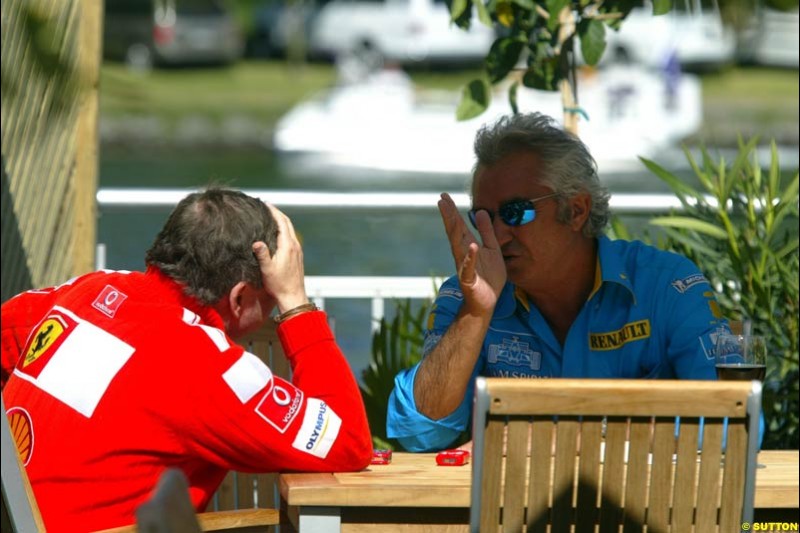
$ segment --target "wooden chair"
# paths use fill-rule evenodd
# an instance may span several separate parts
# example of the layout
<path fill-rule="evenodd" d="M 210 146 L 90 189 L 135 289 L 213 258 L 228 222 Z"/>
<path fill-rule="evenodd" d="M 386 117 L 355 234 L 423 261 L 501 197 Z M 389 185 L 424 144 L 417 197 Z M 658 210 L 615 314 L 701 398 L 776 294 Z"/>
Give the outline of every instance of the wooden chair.
<path fill-rule="evenodd" d="M 761 382 L 568 379 L 533 380 L 498 378 L 477 378 L 473 430 L 473 467 L 470 524 L 471 532 L 574 532 L 623 531 L 722 533 L 741 530 L 741 522 L 752 522 Z M 723 437 L 723 419 L 728 418 L 727 437 Z M 677 429 L 674 417 L 681 417 Z"/>

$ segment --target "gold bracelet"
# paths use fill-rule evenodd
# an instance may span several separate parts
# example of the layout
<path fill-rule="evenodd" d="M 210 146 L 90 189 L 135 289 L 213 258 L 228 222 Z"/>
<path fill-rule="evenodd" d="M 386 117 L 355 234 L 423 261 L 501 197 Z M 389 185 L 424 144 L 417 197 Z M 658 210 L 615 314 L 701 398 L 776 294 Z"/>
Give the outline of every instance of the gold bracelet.
<path fill-rule="evenodd" d="M 276 324 L 280 324 L 288 319 L 300 314 L 308 312 L 315 311 L 319 310 L 317 306 L 313 303 L 309 302 L 298 306 L 282 313 L 278 315 L 273 319 Z"/>

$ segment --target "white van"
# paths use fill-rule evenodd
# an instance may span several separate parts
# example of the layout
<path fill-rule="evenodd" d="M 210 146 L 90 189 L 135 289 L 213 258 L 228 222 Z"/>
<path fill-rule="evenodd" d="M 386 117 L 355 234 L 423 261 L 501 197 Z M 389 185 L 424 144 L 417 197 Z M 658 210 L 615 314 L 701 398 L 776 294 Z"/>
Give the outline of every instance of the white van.
<path fill-rule="evenodd" d="M 309 46 L 313 55 L 335 58 L 343 54 L 357 54 L 365 52 L 380 56 L 384 61 L 411 64 L 415 63 L 476 62 L 485 58 L 495 38 L 494 30 L 484 25 L 474 18 L 468 32 L 450 22 L 450 13 L 444 0 L 333 0 L 322 8 L 311 29 Z"/>

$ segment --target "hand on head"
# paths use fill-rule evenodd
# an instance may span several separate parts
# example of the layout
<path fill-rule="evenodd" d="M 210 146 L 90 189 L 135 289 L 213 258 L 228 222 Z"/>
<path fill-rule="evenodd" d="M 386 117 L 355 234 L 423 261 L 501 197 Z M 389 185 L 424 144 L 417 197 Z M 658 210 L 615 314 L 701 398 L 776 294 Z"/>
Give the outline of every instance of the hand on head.
<path fill-rule="evenodd" d="M 447 235 L 450 243 L 466 305 L 478 311 L 492 311 L 507 278 L 503 257 L 488 214 L 484 211 L 479 211 L 476 217 L 481 243 L 478 242 L 461 217 L 453 200 L 448 194 L 443 193 L 438 204 Z"/>
<path fill-rule="evenodd" d="M 261 271 L 264 288 L 275 300 L 281 313 L 308 302 L 304 284 L 304 274 L 303 251 L 290 219 L 274 206 L 267 204 L 278 226 L 277 249 L 272 257 L 266 244 L 260 241 L 253 243 L 253 251 L 259 263 Z"/>

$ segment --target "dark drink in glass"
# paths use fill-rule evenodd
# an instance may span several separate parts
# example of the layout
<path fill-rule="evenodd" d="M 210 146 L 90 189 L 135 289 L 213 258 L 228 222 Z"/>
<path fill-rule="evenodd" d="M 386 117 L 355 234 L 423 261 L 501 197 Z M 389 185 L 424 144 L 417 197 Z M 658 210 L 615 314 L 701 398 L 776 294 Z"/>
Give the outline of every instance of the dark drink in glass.
<path fill-rule="evenodd" d="M 755 380 L 764 381 L 766 373 L 766 365 L 762 364 L 735 364 L 717 364 L 716 367 L 717 378 L 720 380 L 742 380 L 746 381 Z"/>
<path fill-rule="evenodd" d="M 718 335 L 716 343 L 715 362 L 717 378 L 721 380 L 739 380 L 743 381 L 758 380 L 764 382 L 766 375 L 766 359 L 767 349 L 766 338 L 762 336 L 741 334 L 737 335 L 727 334 Z"/>

